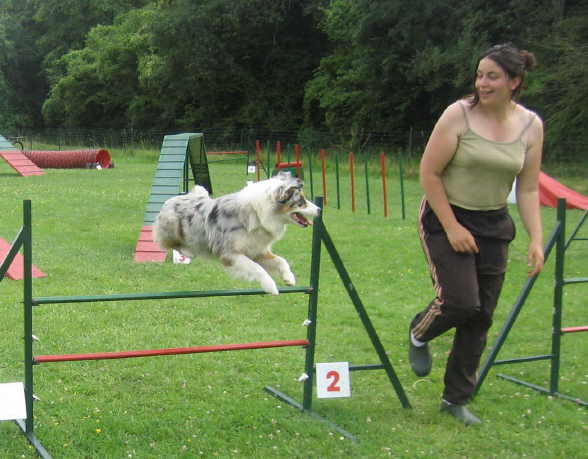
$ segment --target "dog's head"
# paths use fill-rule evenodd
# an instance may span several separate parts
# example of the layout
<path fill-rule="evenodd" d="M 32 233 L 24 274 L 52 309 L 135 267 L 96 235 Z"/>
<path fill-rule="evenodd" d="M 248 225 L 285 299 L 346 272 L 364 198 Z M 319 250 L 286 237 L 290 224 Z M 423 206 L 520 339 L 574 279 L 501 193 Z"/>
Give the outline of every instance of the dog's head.
<path fill-rule="evenodd" d="M 277 212 L 287 217 L 289 223 L 294 223 L 302 227 L 307 227 L 312 224 L 312 219 L 320 214 L 320 208 L 313 203 L 307 200 L 303 192 L 303 182 L 298 178 L 292 176 L 290 172 L 280 172 L 273 178 L 277 183 L 274 193 L 275 204 Z"/>

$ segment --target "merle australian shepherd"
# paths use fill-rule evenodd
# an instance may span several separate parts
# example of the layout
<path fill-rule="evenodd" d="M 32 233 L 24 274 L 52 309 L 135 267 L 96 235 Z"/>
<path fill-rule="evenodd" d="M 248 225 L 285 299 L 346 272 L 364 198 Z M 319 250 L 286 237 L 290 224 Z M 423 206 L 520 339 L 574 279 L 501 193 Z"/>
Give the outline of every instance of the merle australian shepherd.
<path fill-rule="evenodd" d="M 295 278 L 287 261 L 271 252 L 272 245 L 284 235 L 287 224 L 292 223 L 304 228 L 312 224 L 310 219 L 319 215 L 320 209 L 305 198 L 302 190 L 303 182 L 285 171 L 271 178 L 248 185 L 240 191 L 212 199 L 204 187 L 196 186 L 190 193 L 171 198 L 164 203 L 154 225 L 154 240 L 163 248 L 177 250 L 184 255 L 219 259 L 228 272 L 236 277 L 259 283 L 265 292 L 276 295 L 280 292 L 271 276 L 281 279 L 285 285 L 295 285 Z"/>

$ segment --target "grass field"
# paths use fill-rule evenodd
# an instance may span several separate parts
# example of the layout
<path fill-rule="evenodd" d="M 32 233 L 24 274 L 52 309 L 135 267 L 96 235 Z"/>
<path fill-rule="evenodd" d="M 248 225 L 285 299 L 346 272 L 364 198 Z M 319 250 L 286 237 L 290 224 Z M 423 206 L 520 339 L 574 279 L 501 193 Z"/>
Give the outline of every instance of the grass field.
<path fill-rule="evenodd" d="M 353 372 L 351 399 L 313 400 L 314 410 L 359 438 L 357 444 L 263 391 L 263 386 L 272 385 L 300 401 L 303 389 L 297 380 L 304 368 L 304 351 L 299 348 L 274 349 L 121 360 L 46 364 L 35 367 L 35 427 L 37 436 L 55 458 L 291 457 L 380 457 L 515 458 L 587 457 L 588 411 L 574 403 L 546 396 L 496 377 L 498 369 L 493 369 L 471 407 L 485 422 L 469 429 L 438 412 L 445 359 L 451 343 L 451 332 L 432 343 L 435 362 L 430 376 L 416 379 L 407 362 L 406 336 L 409 319 L 432 298 L 432 289 L 416 233 L 416 212 L 421 193 L 414 175 L 405 180 L 407 219 L 401 219 L 397 172 L 392 163 L 390 178 L 390 218 L 383 218 L 377 170 L 371 171 L 371 215 L 365 212 L 363 179 L 358 178 L 358 212 L 349 211 L 348 180 L 342 180 L 342 209 L 334 208 L 332 170 L 328 174 L 330 202 L 324 213 L 324 221 L 379 334 L 413 408 L 404 410 L 383 371 Z M 32 199 L 34 263 L 49 276 L 34 281 L 34 296 L 75 295 L 191 290 L 216 290 L 257 287 L 228 278 L 218 264 L 195 261 L 192 265 L 134 264 L 133 254 L 153 176 L 158 152 L 119 156 L 111 150 L 117 168 L 110 170 L 47 170 L 45 176 L 22 178 L 0 162 L 0 236 L 12 241 L 21 225 L 22 199 Z M 305 338 L 306 295 L 279 295 L 40 306 L 34 310 L 35 355 L 161 348 Z M 352 364 L 377 363 L 377 357 L 327 255 L 323 252 L 320 286 L 316 362 L 348 361 Z M 499 357 L 504 358 L 544 354 L 550 352 L 553 285 L 553 260 L 549 260 Z M 0 285 L 0 382 L 22 381 L 22 281 L 4 280 Z M 563 336 L 560 392 L 588 400 L 587 338 L 578 333 Z M 511 247 L 509 272 L 489 340 L 491 345 L 526 279 L 526 236 L 513 208 L 519 232 Z M 311 231 L 292 227 L 274 249 L 289 260 L 301 285 L 308 284 Z M 243 164 L 216 161 L 209 166 L 216 195 L 239 189 L 248 178 Z M 33 458 L 36 454 L 13 422 L 0 422 L 0 458 Z M 587 325 L 586 284 L 566 287 L 564 299 L 564 326 Z M 500 367 L 500 371 L 545 387 L 549 382 L 548 362 L 532 362 Z M 584 242 L 575 242 L 566 253 L 566 277 L 587 277 L 588 248 Z M 588 195 L 586 184 L 576 170 L 562 181 Z M 545 231 L 548 235 L 555 222 L 555 209 L 542 208 Z M 582 212 L 568 211 L 568 228 L 574 227 Z M 321 194 L 318 170 L 314 170 L 314 195 Z"/>

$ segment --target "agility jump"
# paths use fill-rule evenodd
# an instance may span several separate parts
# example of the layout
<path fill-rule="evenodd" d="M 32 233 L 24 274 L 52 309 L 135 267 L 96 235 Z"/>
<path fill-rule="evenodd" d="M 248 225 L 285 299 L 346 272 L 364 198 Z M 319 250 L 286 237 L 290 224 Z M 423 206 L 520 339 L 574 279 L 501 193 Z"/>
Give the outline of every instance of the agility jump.
<path fill-rule="evenodd" d="M 303 293 L 309 296 L 307 319 L 303 322 L 307 329 L 307 339 L 302 339 L 192 347 L 114 352 L 99 352 L 87 354 L 33 355 L 33 307 L 49 304 L 160 299 L 250 295 L 263 295 L 267 293 L 261 289 L 140 293 L 82 296 L 34 297 L 32 285 L 32 246 L 31 201 L 25 200 L 23 204 L 23 226 L 17 239 L 18 247 L 14 247 L 11 253 L 16 253 L 22 246 L 24 262 L 23 302 L 24 306 L 24 396 L 26 408 L 26 419 L 15 421 L 40 456 L 44 458 L 52 458 L 35 435 L 33 402 L 34 398 L 33 375 L 35 365 L 57 362 L 130 358 L 240 350 L 301 346 L 305 348 L 304 378 L 300 379 L 303 384 L 303 401 L 299 402 L 269 386 L 263 387 L 267 392 L 296 408 L 327 424 L 342 435 L 354 441 L 355 437 L 312 410 L 313 388 L 315 377 L 315 348 L 316 344 L 321 248 L 324 244 L 379 359 L 379 363 L 349 366 L 350 371 L 369 370 L 385 370 L 403 408 L 410 408 L 410 404 L 377 333 L 361 300 L 320 216 L 315 218 L 313 229 L 310 280 L 309 286 L 280 288 L 278 293 L 285 294 Z M 8 259 L 0 267 L 0 272 L 12 261 Z M 316 204 L 322 208 L 322 199 L 317 197 Z"/>
<path fill-rule="evenodd" d="M 548 354 L 501 360 L 496 359 L 529 295 L 537 276 L 528 279 L 511 310 L 485 362 L 480 371 L 475 390 L 477 394 L 492 366 L 546 360 L 550 360 L 550 384 L 548 388 L 540 386 L 503 374 L 497 374 L 501 378 L 516 383 L 543 393 L 574 402 L 588 408 L 588 402 L 577 397 L 564 394 L 559 391 L 559 382 L 561 347 L 561 337 L 566 334 L 584 332 L 588 331 L 588 326 L 562 327 L 563 301 L 563 288 L 568 285 L 584 283 L 588 283 L 588 277 L 572 278 L 564 278 L 564 270 L 565 252 L 572 241 L 587 240 L 576 236 L 588 217 L 587 209 L 566 242 L 566 199 L 558 199 L 557 204 L 557 222 L 545 246 L 545 260 L 547 260 L 554 247 L 555 249 L 555 278 L 552 322 L 551 353 Z"/>

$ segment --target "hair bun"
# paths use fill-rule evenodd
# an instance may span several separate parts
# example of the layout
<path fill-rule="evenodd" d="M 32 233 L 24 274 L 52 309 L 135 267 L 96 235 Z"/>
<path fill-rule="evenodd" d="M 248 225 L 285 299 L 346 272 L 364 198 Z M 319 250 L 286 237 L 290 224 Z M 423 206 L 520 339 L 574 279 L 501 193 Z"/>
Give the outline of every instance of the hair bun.
<path fill-rule="evenodd" d="M 533 53 L 526 50 L 520 50 L 520 55 L 524 62 L 524 69 L 527 71 L 532 70 L 536 67 L 537 63 L 536 59 Z"/>

